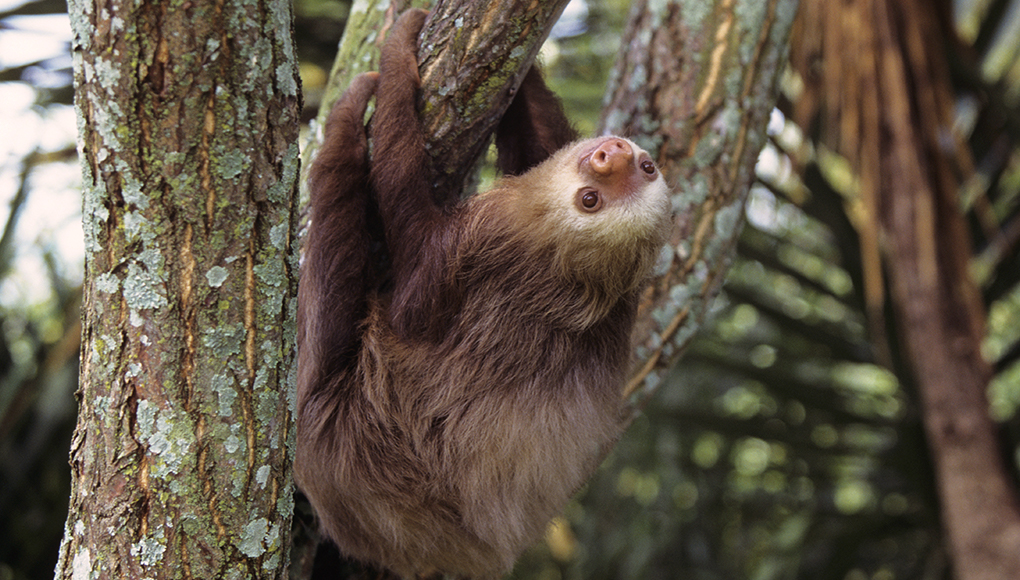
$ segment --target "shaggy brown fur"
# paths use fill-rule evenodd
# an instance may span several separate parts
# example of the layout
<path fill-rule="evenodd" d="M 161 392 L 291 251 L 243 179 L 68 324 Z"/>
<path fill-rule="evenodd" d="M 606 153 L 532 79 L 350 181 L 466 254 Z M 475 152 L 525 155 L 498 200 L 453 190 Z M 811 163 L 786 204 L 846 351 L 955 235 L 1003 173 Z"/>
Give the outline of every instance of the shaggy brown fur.
<path fill-rule="evenodd" d="M 348 556 L 383 566 L 404 577 L 437 571 L 475 578 L 493 578 L 506 571 L 588 476 L 619 433 L 621 380 L 626 365 L 637 291 L 652 266 L 670 223 L 666 185 L 646 154 L 626 139 L 606 137 L 577 143 L 557 100 L 534 70 L 528 74 L 498 130 L 499 167 L 507 176 L 487 192 L 457 204 L 457 192 L 434 192 L 426 180 L 429 162 L 415 108 L 418 79 L 415 44 L 425 13 L 413 10 L 400 18 L 383 48 L 380 72 L 358 76 L 330 114 L 324 142 L 310 173 L 312 216 L 300 285 L 297 480 L 319 515 L 322 529 Z M 383 292 L 370 263 L 371 223 L 381 218 L 394 278 Z M 373 93 L 378 101 L 371 129 L 373 162 L 370 166 L 363 114 Z"/>

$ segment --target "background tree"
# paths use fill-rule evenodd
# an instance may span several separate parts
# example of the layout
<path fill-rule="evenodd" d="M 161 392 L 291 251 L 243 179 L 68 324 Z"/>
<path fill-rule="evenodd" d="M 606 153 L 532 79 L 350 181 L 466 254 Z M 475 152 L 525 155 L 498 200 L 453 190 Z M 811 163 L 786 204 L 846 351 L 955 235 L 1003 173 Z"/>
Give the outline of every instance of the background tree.
<path fill-rule="evenodd" d="M 985 393 L 992 375 L 991 365 L 980 354 L 985 331 L 985 305 L 970 269 L 972 240 L 958 193 L 975 169 L 963 135 L 953 131 L 954 89 L 941 38 L 954 38 L 948 4 L 934 12 L 926 1 L 845 2 L 834 15 L 825 3 L 809 2 L 803 14 L 803 34 L 795 62 L 812 98 L 802 100 L 793 112 L 803 122 L 820 113 L 826 127 L 840 127 L 820 134 L 822 141 L 847 160 L 858 178 L 859 210 L 856 223 L 862 256 L 862 282 L 873 350 L 883 362 L 892 365 L 889 348 L 895 349 L 902 377 L 916 383 L 917 397 L 934 467 L 942 517 L 954 570 L 960 580 L 1020 577 L 1020 496 L 1005 465 Z M 1000 237 L 999 218 L 993 212 L 981 211 L 989 235 Z M 896 330 L 895 344 L 887 345 L 885 315 Z M 821 85 L 836 89 L 821 97 Z"/>

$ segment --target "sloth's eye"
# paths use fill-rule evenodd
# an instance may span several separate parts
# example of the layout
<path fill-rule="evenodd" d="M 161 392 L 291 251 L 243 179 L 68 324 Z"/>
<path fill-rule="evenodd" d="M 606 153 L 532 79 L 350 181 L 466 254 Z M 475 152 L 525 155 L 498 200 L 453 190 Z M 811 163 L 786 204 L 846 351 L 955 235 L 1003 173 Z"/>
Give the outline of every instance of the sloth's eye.
<path fill-rule="evenodd" d="M 647 174 L 652 175 L 657 171 L 654 164 L 651 160 L 647 160 L 642 161 L 640 165 L 641 169 Z"/>
<path fill-rule="evenodd" d="M 584 211 L 591 213 L 598 211 L 602 205 L 602 201 L 597 191 L 590 189 L 583 189 L 578 192 L 577 205 Z"/>

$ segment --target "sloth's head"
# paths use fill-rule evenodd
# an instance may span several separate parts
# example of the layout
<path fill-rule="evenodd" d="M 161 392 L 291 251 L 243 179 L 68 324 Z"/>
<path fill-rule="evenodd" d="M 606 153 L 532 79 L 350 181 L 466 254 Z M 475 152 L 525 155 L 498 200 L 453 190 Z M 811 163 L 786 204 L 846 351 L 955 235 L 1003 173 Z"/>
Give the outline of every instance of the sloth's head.
<path fill-rule="evenodd" d="M 671 205 L 668 186 L 649 154 L 631 141 L 621 137 L 610 136 L 584 140 L 563 148 L 543 163 L 515 179 L 526 183 L 518 203 L 523 204 L 531 224 L 523 224 L 537 239 L 549 238 L 557 249 L 557 262 L 566 277 L 575 277 L 585 283 L 597 283 L 613 293 L 629 291 L 647 277 L 669 232 L 671 224 Z"/>

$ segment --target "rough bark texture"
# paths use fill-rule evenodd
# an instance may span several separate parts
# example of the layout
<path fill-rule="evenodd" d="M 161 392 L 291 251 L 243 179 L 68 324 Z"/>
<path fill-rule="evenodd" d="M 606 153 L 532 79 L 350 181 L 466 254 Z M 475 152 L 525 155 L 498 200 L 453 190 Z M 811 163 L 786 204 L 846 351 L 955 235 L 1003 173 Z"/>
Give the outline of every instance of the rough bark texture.
<path fill-rule="evenodd" d="M 86 273 L 79 418 L 72 444 L 72 498 L 56 574 L 57 578 L 277 578 L 285 575 L 292 505 L 290 454 L 296 265 L 291 247 L 296 221 L 297 134 L 300 97 L 291 34 L 290 3 L 283 0 L 225 4 L 211 1 L 126 3 L 115 1 L 72 1 L 76 90 L 83 175 Z"/>
<path fill-rule="evenodd" d="M 754 167 L 766 137 L 765 127 L 777 98 L 777 80 L 785 64 L 789 34 L 798 0 L 714 0 L 710 2 L 636 2 L 611 80 L 602 123 L 603 131 L 632 137 L 652 154 L 675 189 L 674 206 L 678 214 L 666 266 L 644 298 L 634 336 L 637 365 L 625 392 L 629 395 L 640 390 L 650 394 L 679 357 L 699 326 L 727 271 L 742 224 L 744 203 L 754 176 Z"/>
<path fill-rule="evenodd" d="M 465 182 L 482 153 L 494 128 L 511 102 L 514 92 L 533 62 L 539 50 L 568 1 L 495 0 L 490 2 L 463 2 L 439 1 L 434 5 L 421 35 L 419 57 L 423 89 L 420 96 L 422 124 L 429 139 L 427 147 L 435 165 L 433 179 L 440 190 L 459 187 Z"/>
<path fill-rule="evenodd" d="M 958 199 L 961 179 L 974 171 L 965 146 L 956 144 L 952 133 L 954 96 L 943 50 L 945 39 L 955 33 L 929 3 L 918 0 L 854 0 L 836 5 L 820 0 L 805 1 L 795 65 L 808 87 L 795 112 L 801 126 L 809 126 L 818 114 L 830 131 L 822 137 L 860 172 L 859 227 L 873 344 L 886 345 L 881 314 L 890 298 L 897 317 L 896 333 L 918 390 L 928 442 L 936 472 L 942 520 L 957 580 L 1020 578 L 1020 511 L 1017 492 L 997 440 L 997 427 L 989 415 L 986 389 L 993 372 L 980 353 L 986 313 L 970 270 L 970 233 Z"/>

